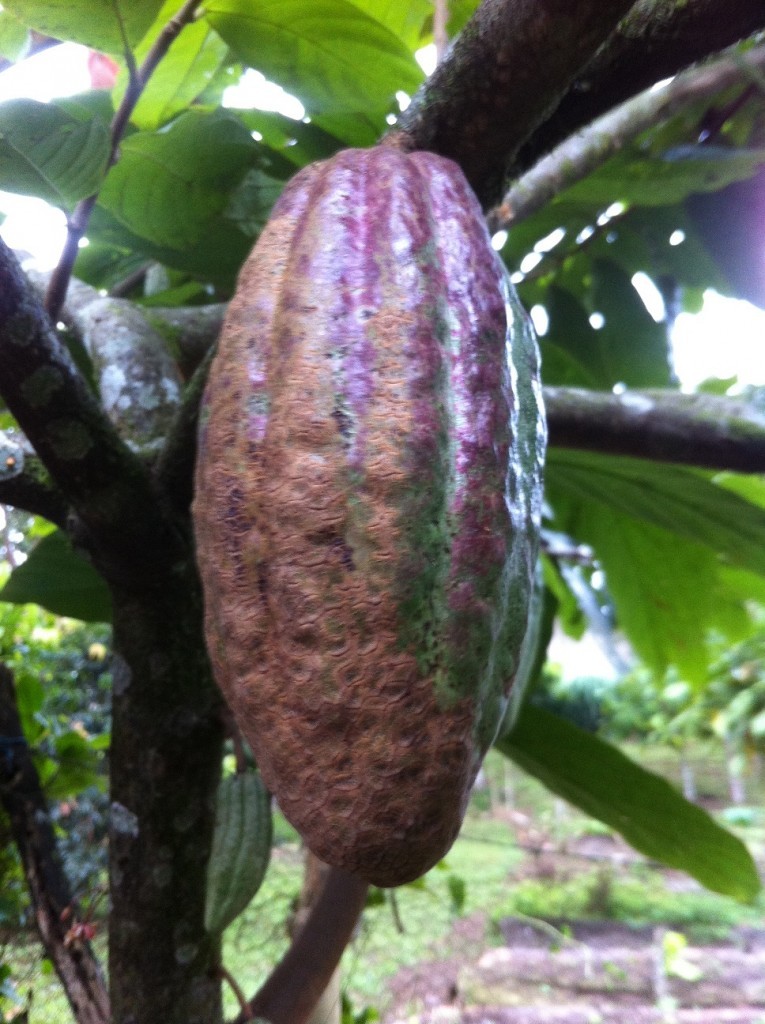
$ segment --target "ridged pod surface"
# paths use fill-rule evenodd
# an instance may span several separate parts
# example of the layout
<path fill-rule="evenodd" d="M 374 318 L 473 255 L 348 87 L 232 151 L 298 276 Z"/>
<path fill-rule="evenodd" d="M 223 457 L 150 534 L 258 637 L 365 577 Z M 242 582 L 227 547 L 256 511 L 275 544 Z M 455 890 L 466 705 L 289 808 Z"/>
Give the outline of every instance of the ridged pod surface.
<path fill-rule="evenodd" d="M 287 185 L 241 274 L 220 339 L 203 406 L 194 509 L 198 556 L 205 594 L 207 639 L 214 671 L 280 807 L 319 858 L 385 887 L 419 876 L 444 855 L 458 833 L 472 782 L 504 712 L 523 640 L 537 552 L 545 433 L 534 336 L 490 241 L 479 206 L 458 166 L 436 155 L 384 147 L 345 151 L 303 170 Z"/>

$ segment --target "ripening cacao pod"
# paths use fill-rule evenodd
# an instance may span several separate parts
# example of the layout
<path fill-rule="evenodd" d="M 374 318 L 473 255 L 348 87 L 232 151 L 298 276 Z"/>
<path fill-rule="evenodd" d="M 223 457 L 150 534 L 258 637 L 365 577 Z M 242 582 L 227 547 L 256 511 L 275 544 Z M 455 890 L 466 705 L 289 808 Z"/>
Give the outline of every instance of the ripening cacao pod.
<path fill-rule="evenodd" d="M 479 206 L 458 166 L 429 152 L 407 153 L 385 145 L 366 150 L 349 150 L 303 170 L 288 184 L 242 273 L 223 328 L 202 408 L 194 517 L 206 609 L 206 632 L 214 672 L 281 808 L 319 859 L 385 887 L 413 880 L 441 858 L 457 835 L 473 779 L 503 715 L 522 645 L 537 552 L 545 433 L 535 340 L 500 260 L 492 248 Z"/>

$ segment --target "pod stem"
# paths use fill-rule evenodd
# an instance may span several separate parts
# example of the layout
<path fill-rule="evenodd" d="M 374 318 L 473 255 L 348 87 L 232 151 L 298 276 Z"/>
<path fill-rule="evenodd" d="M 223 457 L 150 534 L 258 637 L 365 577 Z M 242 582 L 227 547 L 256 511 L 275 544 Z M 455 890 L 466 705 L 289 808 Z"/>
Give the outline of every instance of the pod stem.
<path fill-rule="evenodd" d="M 249 1015 L 240 1014 L 234 1024 L 240 1024 L 260 1018 L 274 1024 L 307 1024 L 316 1003 L 329 983 L 365 905 L 368 884 L 357 877 L 336 869 L 330 869 L 326 882 L 303 927 L 297 935 L 281 961 L 249 1004 Z"/>

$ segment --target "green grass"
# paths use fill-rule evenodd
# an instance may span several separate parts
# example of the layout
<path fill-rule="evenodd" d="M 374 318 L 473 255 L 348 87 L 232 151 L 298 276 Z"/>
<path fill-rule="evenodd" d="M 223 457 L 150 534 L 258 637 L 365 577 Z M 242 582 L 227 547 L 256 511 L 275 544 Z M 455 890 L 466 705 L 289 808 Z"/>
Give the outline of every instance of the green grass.
<path fill-rule="evenodd" d="M 343 959 L 343 977 L 354 1004 L 376 1005 L 386 982 L 398 969 L 435 956 L 457 916 L 490 907 L 506 895 L 508 874 L 518 865 L 522 855 L 514 848 L 507 826 L 479 815 L 471 815 L 448 857 L 419 883 L 397 889 L 392 899 L 390 894 L 375 890 L 361 926 Z M 224 963 L 246 992 L 253 992 L 286 947 L 284 921 L 300 889 L 302 859 L 296 846 L 278 848 L 262 889 L 252 904 L 225 934 Z M 454 878 L 465 881 L 464 904 L 458 908 L 453 905 Z M 236 1007 L 230 992 L 226 995 L 226 1011 L 232 1014 Z"/>
<path fill-rule="evenodd" d="M 505 917 L 518 915 L 546 920 L 613 920 L 635 927 L 662 924 L 683 931 L 691 940 L 702 941 L 727 938 L 734 926 L 744 924 L 761 926 L 765 902 L 761 897 L 756 907 L 746 907 L 728 898 L 704 891 L 675 892 L 666 886 L 657 871 L 639 865 L 626 874 L 609 867 L 594 868 L 563 880 L 525 880 L 514 886 L 509 897 L 494 913 L 495 924 Z"/>
<path fill-rule="evenodd" d="M 536 863 L 516 843 L 533 846 L 543 838 L 563 847 L 583 835 L 609 835 L 607 828 L 558 802 L 541 786 L 493 751 L 484 764 L 488 786 L 475 794 L 461 835 L 443 864 L 429 873 L 421 883 L 396 890 L 394 896 L 377 892 L 343 961 L 343 980 L 354 1007 L 384 1008 L 387 982 L 399 968 L 450 955 L 478 956 L 480 950 L 456 950 L 451 930 L 458 917 L 480 911 L 494 922 L 517 913 L 543 919 L 611 918 L 634 925 L 662 923 L 685 933 L 691 941 L 725 936 L 736 923 L 762 923 L 763 902 L 757 911 L 704 891 L 674 892 L 665 886 L 659 873 L 645 865 L 610 870 L 568 860 L 564 868 L 541 880 L 532 877 Z M 246 993 L 254 992 L 287 946 L 285 923 L 302 884 L 302 857 L 294 832 L 279 814 L 275 822 L 276 847 L 263 888 L 246 912 L 227 930 L 224 943 L 224 963 Z M 5 962 L 12 966 L 14 979 L 22 996 L 33 990 L 30 1024 L 73 1024 L 55 975 L 45 972 L 39 945 L 26 941 L 5 948 Z M 695 760 L 700 791 L 713 797 L 719 806 L 726 802 L 727 790 L 721 757 L 702 750 Z M 641 746 L 629 750 L 640 761 L 675 778 L 679 770 L 675 752 Z M 745 827 L 733 827 L 752 847 L 762 851 L 765 841 L 761 814 L 739 816 Z M 228 1017 L 238 1010 L 231 992 L 224 992 Z M 464 882 L 464 904 L 454 905 Z M 752 792 L 752 803 L 762 808 Z"/>

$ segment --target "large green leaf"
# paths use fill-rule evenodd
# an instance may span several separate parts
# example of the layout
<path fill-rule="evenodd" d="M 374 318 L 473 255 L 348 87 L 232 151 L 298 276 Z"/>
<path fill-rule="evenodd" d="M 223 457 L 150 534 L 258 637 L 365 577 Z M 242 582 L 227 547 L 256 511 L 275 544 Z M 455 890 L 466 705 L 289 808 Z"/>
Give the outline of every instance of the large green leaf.
<path fill-rule="evenodd" d="M 664 205 L 677 203 L 694 193 L 714 191 L 736 181 L 751 177 L 765 161 L 765 149 L 736 149 L 719 147 L 678 146 L 656 156 L 645 156 L 641 153 L 629 150 L 622 152 L 584 179 L 561 194 L 564 201 L 599 203 L 604 207 L 615 201 L 646 206 Z"/>
<path fill-rule="evenodd" d="M 704 682 L 707 663 L 707 635 L 712 630 L 735 639 L 744 635 L 750 625 L 740 586 L 741 576 L 725 570 L 728 565 L 765 575 L 765 512 L 712 481 L 702 473 L 645 460 L 627 459 L 554 449 L 549 454 L 547 477 L 548 497 L 556 515 L 556 527 L 591 545 L 604 569 L 620 624 L 639 654 L 659 674 L 673 663 L 690 682 Z"/>
<path fill-rule="evenodd" d="M 299 122 L 275 112 L 254 109 L 237 111 L 237 115 L 250 131 L 255 132 L 262 140 L 262 144 L 275 154 L 285 177 L 289 177 L 298 169 L 309 163 L 329 157 L 342 147 L 342 141 L 314 123 Z M 279 172 L 274 176 L 282 176 Z"/>
<path fill-rule="evenodd" d="M 16 99 L 0 104 L 0 189 L 39 197 L 58 207 L 70 208 L 80 199 L 97 191 L 106 168 L 110 148 L 108 123 L 97 117 L 92 117 L 89 108 L 79 106 L 71 101 L 47 104 L 27 99 Z"/>
<path fill-rule="evenodd" d="M 29 41 L 29 33 L 26 27 L 7 10 L 0 10 L 0 57 L 13 62 L 21 58 L 27 49 Z"/>
<path fill-rule="evenodd" d="M 206 89 L 228 54 L 228 47 L 204 20 L 199 20 L 184 27 L 150 77 L 131 116 L 131 122 L 144 130 L 156 129 L 189 106 Z M 154 31 L 149 32 L 136 51 L 136 60 L 140 63 L 156 40 L 156 36 L 164 24 L 160 17 Z M 120 83 L 124 89 L 128 75 L 123 71 Z"/>
<path fill-rule="evenodd" d="M 432 0 L 352 0 L 354 5 L 389 30 L 402 41 L 409 50 L 413 51 L 423 45 L 424 28 L 427 22 L 432 19 L 433 11 Z"/>
<path fill-rule="evenodd" d="M 609 506 L 616 512 L 661 528 L 721 554 L 732 564 L 765 575 L 765 510 L 735 492 L 727 477 L 722 478 L 726 486 L 718 485 L 708 474 L 671 464 L 571 450 L 552 449 L 548 457 L 549 479 L 556 486 L 564 486 L 571 495 Z"/>
<path fill-rule="evenodd" d="M 449 5 L 449 16 L 448 29 L 450 36 L 454 36 L 463 29 L 465 25 L 473 15 L 479 4 L 480 0 L 453 0 Z"/>
<path fill-rule="evenodd" d="M 597 260 L 589 264 L 585 297 L 591 309 L 604 317 L 604 324 L 598 329 L 593 328 L 583 303 L 569 289 L 553 284 L 547 289 L 543 300 L 549 316 L 549 329 L 542 340 L 543 374 L 546 383 L 610 390 L 617 382 L 632 387 L 662 387 L 670 383 L 666 325 L 654 322 L 628 276 L 611 261 Z"/>
<path fill-rule="evenodd" d="M 68 538 L 59 530 L 42 538 L 32 550 L 27 560 L 13 571 L 0 593 L 0 600 L 16 604 L 35 603 L 57 614 L 88 621 L 111 621 L 111 598 L 106 584 L 90 563 L 74 551 Z"/>
<path fill-rule="evenodd" d="M 423 74 L 412 54 L 392 31 L 348 0 L 208 0 L 206 14 L 212 25 L 240 58 L 299 97 L 309 112 L 378 112 L 389 108 L 398 89 L 413 93 L 422 80 Z"/>
<path fill-rule="evenodd" d="M 120 161 L 109 172 L 100 195 L 99 204 L 128 229 L 158 246 L 180 249 L 196 243 L 224 211 L 232 192 L 257 160 L 257 146 L 237 117 L 223 112 L 189 111 L 162 131 L 136 133 L 123 140 Z"/>
<path fill-rule="evenodd" d="M 150 26 L 162 4 L 162 0 L 4 0 L 3 7 L 17 16 L 23 23 L 47 36 L 60 40 L 77 42 L 96 49 L 111 53 L 123 53 L 126 45 L 131 46 L 138 42 Z"/>
<path fill-rule="evenodd" d="M 139 266 L 150 260 L 193 275 L 230 290 L 243 261 L 252 247 L 253 238 L 225 217 L 212 221 L 208 233 L 186 248 L 158 245 L 132 231 L 102 208 L 97 206 L 89 224 L 88 237 L 95 240 L 98 256 L 96 263 L 103 261 L 112 262 L 113 273 L 106 278 L 115 284 L 129 273 L 131 265 Z M 75 268 L 78 275 L 81 262 L 91 283 L 97 283 L 98 268 L 89 260 L 88 247 L 79 255 Z M 101 270 L 108 269 L 102 265 Z"/>
<path fill-rule="evenodd" d="M 687 801 L 664 779 L 640 767 L 612 746 L 543 709 L 525 707 L 512 733 L 497 744 L 499 750 L 561 797 L 616 830 L 638 851 L 671 867 L 685 871 L 708 888 L 743 901 L 752 901 L 761 889 L 757 869 L 745 845 L 717 824 L 705 811 Z"/>

